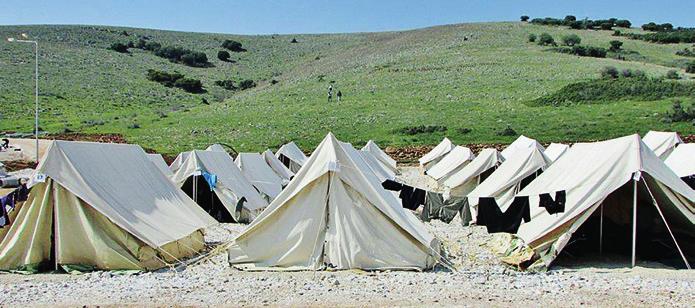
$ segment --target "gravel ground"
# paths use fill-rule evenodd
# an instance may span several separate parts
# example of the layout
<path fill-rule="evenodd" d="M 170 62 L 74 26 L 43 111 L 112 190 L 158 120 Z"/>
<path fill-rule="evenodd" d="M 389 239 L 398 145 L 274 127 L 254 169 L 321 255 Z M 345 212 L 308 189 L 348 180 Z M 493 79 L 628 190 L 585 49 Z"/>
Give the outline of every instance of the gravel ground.
<path fill-rule="evenodd" d="M 643 263 L 633 270 L 620 262 L 573 264 L 569 266 L 557 266 L 547 273 L 533 274 L 518 272 L 501 265 L 488 245 L 494 238 L 481 227 L 461 227 L 460 220 L 456 219 L 449 225 L 436 221 L 427 224 L 428 228 L 443 241 L 459 271 L 453 272 L 440 268 L 426 272 L 365 272 L 361 271 L 315 272 L 242 272 L 229 267 L 224 254 L 215 256 L 206 261 L 175 271 L 169 269 L 139 274 L 117 275 L 110 272 L 95 272 L 81 275 L 53 274 L 22 275 L 14 274 L 0 274 L 0 306 L 79 306 L 88 305 L 111 306 L 212 306 L 218 305 L 271 306 L 492 306 L 530 305 L 574 306 L 581 305 L 604 306 L 677 306 L 692 307 L 695 302 L 695 271 L 669 269 L 659 264 Z M 245 225 L 224 224 L 208 229 L 206 237 L 208 243 L 227 241 L 243 230 Z M 412 177 L 417 175 L 408 171 L 401 176 Z"/>

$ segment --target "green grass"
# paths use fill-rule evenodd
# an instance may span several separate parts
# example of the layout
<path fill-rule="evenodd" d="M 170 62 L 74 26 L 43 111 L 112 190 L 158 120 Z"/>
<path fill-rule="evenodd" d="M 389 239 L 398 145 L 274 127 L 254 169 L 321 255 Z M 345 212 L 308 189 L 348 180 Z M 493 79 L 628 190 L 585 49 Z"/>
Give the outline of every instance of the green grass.
<path fill-rule="evenodd" d="M 450 25 L 402 32 L 344 34 L 239 36 L 94 26 L 0 26 L 0 38 L 25 32 L 40 41 L 42 104 L 42 129 L 53 133 L 68 129 L 75 131 L 123 133 L 129 141 L 167 153 L 203 147 L 213 142 L 228 143 L 243 151 L 260 151 L 293 140 L 306 149 L 313 148 L 330 130 L 342 139 L 360 145 L 373 138 L 382 145 L 435 144 L 446 134 L 457 143 L 508 142 L 515 138 L 495 134 L 509 125 L 518 132 L 545 141 L 570 141 L 604 139 L 651 129 L 680 131 L 685 134 L 695 133 L 691 123 L 663 123 L 661 114 L 672 106 L 671 99 L 646 101 L 630 98 L 594 104 L 559 107 L 546 106 L 532 107 L 524 103 L 555 93 L 567 85 L 599 78 L 599 70 L 605 66 L 644 70 L 649 77 L 662 76 L 686 58 L 674 55 L 689 44 L 662 45 L 622 38 L 624 49 L 639 52 L 639 62 L 581 57 L 553 52 L 546 48 L 527 42 L 528 34 L 547 32 L 559 40 L 562 35 L 576 32 L 582 39 L 582 45 L 609 47 L 613 31 L 585 31 L 509 22 Z M 1 43 L 0 48 L 0 131 L 32 131 L 32 53 L 29 45 Z M 169 62 L 148 52 L 132 49 L 129 55 L 106 49 L 115 41 L 137 41 L 136 35 L 146 35 L 165 46 L 178 46 L 206 53 L 214 68 L 195 68 Z M 191 94 L 175 88 L 168 88 L 146 79 L 146 69 L 181 72 L 188 77 L 202 80 L 207 94 Z M 221 62 L 216 56 L 224 39 L 240 40 L 248 52 L 230 54 L 237 63 Z M 228 91 L 213 83 L 224 79 L 253 79 L 259 86 L 245 91 Z M 421 125 L 443 125 L 448 131 L 411 135 L 399 133 L 400 129 Z M 335 88 L 343 93 L 343 102 L 326 103 L 326 90 L 329 81 L 335 81 Z M 90 125 L 89 121 L 103 121 L 103 125 Z M 124 29 L 132 36 L 126 37 L 120 34 Z M 471 128 L 470 132 L 462 133 L 460 128 Z M 693 78 L 681 70 L 682 77 Z M 141 128 L 128 129 L 134 123 Z M 210 105 L 201 104 L 204 97 Z M 289 43 L 296 37 L 298 44 Z"/>

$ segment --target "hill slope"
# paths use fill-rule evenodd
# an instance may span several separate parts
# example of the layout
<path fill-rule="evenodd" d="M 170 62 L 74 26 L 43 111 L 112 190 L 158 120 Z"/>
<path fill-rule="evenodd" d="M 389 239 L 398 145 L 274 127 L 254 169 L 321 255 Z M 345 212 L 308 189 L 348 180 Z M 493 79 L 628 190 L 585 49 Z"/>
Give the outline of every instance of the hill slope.
<path fill-rule="evenodd" d="M 546 141 L 571 141 L 607 138 L 651 129 L 674 130 L 692 134 L 695 130 L 691 123 L 663 124 L 661 114 L 670 108 L 673 100 L 641 101 L 620 101 L 564 107 L 530 107 L 523 103 L 552 93 L 569 84 L 597 78 L 603 66 L 644 70 L 649 76 L 661 76 L 683 59 L 673 54 L 688 44 L 661 45 L 622 38 L 625 49 L 640 52 L 637 61 L 589 58 L 557 53 L 527 41 L 528 33 L 550 32 L 558 41 L 561 34 L 576 33 L 582 37 L 582 45 L 608 47 L 612 31 L 582 31 L 512 22 L 451 25 L 399 32 L 344 34 L 240 36 L 95 26 L 0 26 L 0 38 L 26 33 L 40 41 L 42 129 L 51 132 L 71 131 L 122 133 L 130 141 L 170 154 L 220 141 L 230 144 L 243 151 L 260 151 L 293 139 L 306 148 L 314 147 L 328 131 L 359 145 L 371 138 L 384 145 L 433 144 L 446 134 L 458 143 L 511 141 L 514 136 L 498 136 L 498 132 L 509 126 L 518 132 Z M 0 42 L 0 131 L 31 131 L 33 109 L 33 56 L 29 45 Z M 206 53 L 213 67 L 195 68 L 171 62 L 146 51 L 131 48 L 127 55 L 107 49 L 112 43 L 134 41 L 144 36 L 165 46 L 179 46 Z M 147 80 L 147 69 L 179 72 L 203 82 L 206 93 L 192 94 Z M 248 51 L 232 54 L 233 63 L 218 60 L 216 54 L 225 38 L 240 41 Z M 259 84 L 256 88 L 235 92 L 222 89 L 213 82 L 224 79 L 252 79 Z M 442 125 L 448 131 L 408 135 L 398 130 L 421 125 Z M 326 89 L 330 81 L 344 94 L 342 102 L 326 103 Z"/>

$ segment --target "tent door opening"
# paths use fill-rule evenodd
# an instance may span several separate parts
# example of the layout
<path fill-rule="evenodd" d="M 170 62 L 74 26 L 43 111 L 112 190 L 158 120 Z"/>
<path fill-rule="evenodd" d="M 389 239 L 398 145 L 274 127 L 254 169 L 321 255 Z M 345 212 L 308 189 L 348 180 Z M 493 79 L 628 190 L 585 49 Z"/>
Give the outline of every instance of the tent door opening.
<path fill-rule="evenodd" d="M 196 181 L 195 176 L 189 177 L 181 188 L 191 199 L 196 200 L 198 205 L 219 222 L 236 222 L 233 217 L 219 199 L 213 190 L 212 192 L 206 181 L 200 175 Z"/>

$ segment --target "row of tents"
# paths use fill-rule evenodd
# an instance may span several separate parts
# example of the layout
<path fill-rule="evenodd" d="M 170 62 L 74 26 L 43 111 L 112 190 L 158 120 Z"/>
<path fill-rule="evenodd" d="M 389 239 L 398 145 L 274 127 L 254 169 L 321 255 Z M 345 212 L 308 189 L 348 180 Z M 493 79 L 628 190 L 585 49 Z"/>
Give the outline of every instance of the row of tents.
<path fill-rule="evenodd" d="M 689 269 L 695 254 L 695 186 L 695 144 L 685 144 L 676 133 L 651 131 L 642 138 L 635 135 L 605 141 L 572 145 L 552 144 L 546 149 L 536 140 L 522 136 L 500 152 L 494 149 L 484 149 L 476 157 L 468 149 L 455 145 L 447 138 L 419 160 L 423 171 L 444 186 L 452 196 L 465 197 L 467 202 L 459 209 L 463 223 L 487 225 L 489 232 L 507 232 L 515 234 L 515 239 L 508 248 L 506 262 L 520 267 L 548 268 L 566 246 L 572 248 L 575 254 L 595 250 L 601 252 L 606 249 L 631 255 L 633 266 L 637 254 L 661 260 L 676 257 Z"/>
<path fill-rule="evenodd" d="M 10 225 L 0 229 L 0 269 L 34 271 L 59 268 L 70 270 L 105 269 L 157 269 L 201 253 L 205 248 L 203 230 L 219 221 L 251 222 L 249 226 L 228 247 L 229 264 L 245 270 L 388 269 L 429 269 L 443 260 L 440 244 L 413 212 L 403 208 L 397 196 L 381 187 L 386 180 L 396 180 L 396 162 L 371 141 L 360 151 L 329 133 L 308 159 L 293 142 L 282 147 L 275 153 L 241 153 L 234 159 L 219 146 L 181 153 L 169 167 L 159 155 L 148 155 L 137 145 L 52 141 L 31 180 L 28 196 L 9 213 Z M 476 154 L 446 139 L 420 161 L 425 172 L 447 187 L 451 196 L 464 196 L 469 202 L 459 210 L 472 223 L 477 223 L 480 201 L 492 199 L 503 214 L 526 201 L 530 219 L 516 226 L 516 236 L 504 261 L 521 267 L 548 266 L 571 241 L 572 237 L 593 221 L 599 218 L 602 245 L 627 242 L 617 236 L 632 216 L 632 251 L 658 243 L 665 252 L 678 251 L 686 264 L 694 253 L 695 192 L 665 162 L 636 135 L 606 141 L 545 148 L 536 141 L 522 136 L 500 153 L 490 148 Z M 687 154 L 691 147 L 682 144 L 660 153 L 672 164 L 692 168 L 694 155 Z M 564 192 L 563 211 L 550 214 L 541 204 L 545 194 L 554 195 Z M 604 238 L 603 227 L 613 232 Z"/>

